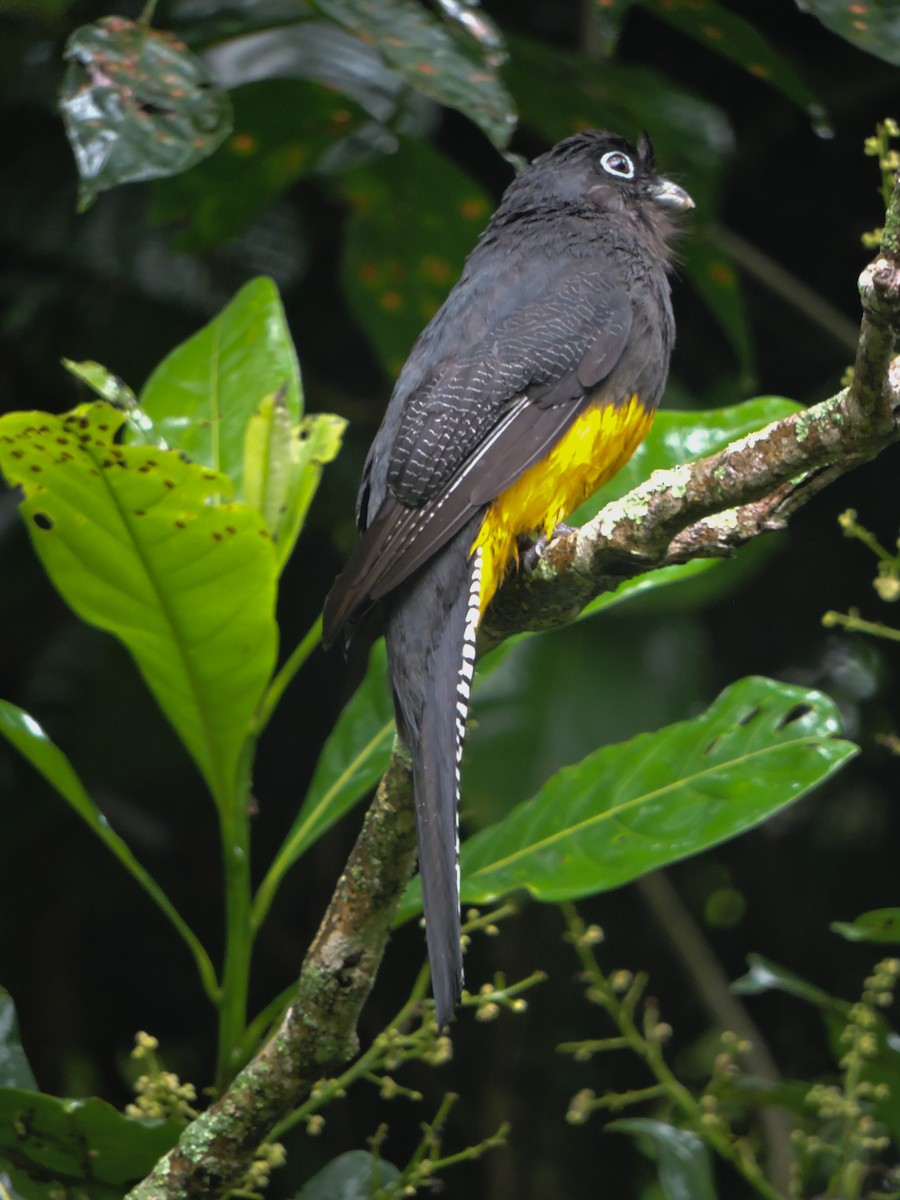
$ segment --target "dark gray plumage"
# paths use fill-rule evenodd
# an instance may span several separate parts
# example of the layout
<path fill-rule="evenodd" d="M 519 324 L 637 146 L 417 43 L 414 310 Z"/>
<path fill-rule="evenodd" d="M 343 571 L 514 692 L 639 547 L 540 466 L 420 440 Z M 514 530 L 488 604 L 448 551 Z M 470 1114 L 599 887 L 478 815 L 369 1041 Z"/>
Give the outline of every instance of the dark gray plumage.
<path fill-rule="evenodd" d="M 398 728 L 412 754 L 426 925 L 439 1024 L 444 1025 L 457 1003 L 462 980 L 456 859 L 457 758 L 461 753 L 475 636 L 480 564 L 470 552 L 490 503 L 554 446 L 589 404 L 622 404 L 636 394 L 648 412 L 656 407 L 665 383 L 674 331 L 667 278 L 673 209 L 691 205 L 686 193 L 657 175 L 648 139 L 636 148 L 614 134 L 593 131 L 573 136 L 537 159 L 511 184 L 444 305 L 419 337 L 398 379 L 386 415 L 366 460 L 357 509 L 361 539 L 325 603 L 324 636 L 328 645 L 381 601 L 386 607 L 386 633 Z"/>

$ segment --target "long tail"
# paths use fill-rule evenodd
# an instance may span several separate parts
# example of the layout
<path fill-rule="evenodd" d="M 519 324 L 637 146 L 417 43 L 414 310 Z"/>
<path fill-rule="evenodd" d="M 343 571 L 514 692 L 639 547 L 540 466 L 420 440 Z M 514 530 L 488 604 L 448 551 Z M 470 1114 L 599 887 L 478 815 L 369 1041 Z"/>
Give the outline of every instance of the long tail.
<path fill-rule="evenodd" d="M 421 877 L 427 941 L 439 1028 L 447 1023 L 459 1001 L 463 980 L 460 926 L 458 816 L 460 765 L 474 662 L 481 584 L 481 551 L 470 556 L 470 549 L 482 517 L 472 520 L 393 597 L 386 635 L 398 728 L 412 755 Z"/>

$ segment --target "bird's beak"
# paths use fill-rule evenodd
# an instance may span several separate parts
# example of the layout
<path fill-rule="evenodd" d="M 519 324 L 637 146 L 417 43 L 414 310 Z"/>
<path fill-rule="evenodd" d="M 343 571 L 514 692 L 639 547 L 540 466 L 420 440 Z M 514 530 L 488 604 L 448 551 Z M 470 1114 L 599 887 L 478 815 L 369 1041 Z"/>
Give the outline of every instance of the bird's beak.
<path fill-rule="evenodd" d="M 662 179 L 651 189 L 651 196 L 659 204 L 681 210 L 687 210 L 695 207 L 694 201 L 685 189 L 667 179 Z"/>

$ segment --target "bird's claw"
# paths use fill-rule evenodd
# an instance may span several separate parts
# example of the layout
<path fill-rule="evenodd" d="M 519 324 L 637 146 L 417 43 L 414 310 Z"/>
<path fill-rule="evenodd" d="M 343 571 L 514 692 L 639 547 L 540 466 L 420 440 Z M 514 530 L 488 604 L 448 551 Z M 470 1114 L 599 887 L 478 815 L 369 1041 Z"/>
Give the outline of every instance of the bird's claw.
<path fill-rule="evenodd" d="M 542 533 L 535 539 L 524 537 L 519 540 L 519 562 L 522 570 L 527 574 L 532 574 L 535 570 L 543 557 L 547 547 L 552 541 L 558 538 L 576 532 L 575 527 L 560 522 L 555 527 L 550 535 Z"/>

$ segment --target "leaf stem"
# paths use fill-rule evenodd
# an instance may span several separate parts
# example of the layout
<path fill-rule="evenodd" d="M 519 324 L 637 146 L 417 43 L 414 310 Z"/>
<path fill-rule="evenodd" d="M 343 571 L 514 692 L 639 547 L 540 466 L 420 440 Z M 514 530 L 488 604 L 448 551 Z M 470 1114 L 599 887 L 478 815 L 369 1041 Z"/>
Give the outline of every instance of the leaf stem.
<path fill-rule="evenodd" d="M 151 26 L 158 0 L 146 0 L 144 7 L 138 19 L 138 24 L 147 26 Z"/>
<path fill-rule="evenodd" d="M 251 913 L 249 786 L 256 741 L 250 736 L 244 745 L 232 794 L 216 798 L 222 845 L 225 898 L 225 954 L 222 978 L 222 993 L 219 1017 L 219 1038 L 216 1077 L 217 1090 L 223 1091 L 240 1065 L 238 1061 L 246 1027 L 250 964 L 254 940 Z"/>
<path fill-rule="evenodd" d="M 849 631 L 865 633 L 890 640 L 900 641 L 900 630 L 879 622 L 872 622 L 861 618 L 856 610 L 851 609 L 850 613 L 844 614 L 834 611 L 827 611 L 822 618 L 822 623 L 827 629 L 839 626 Z"/>
<path fill-rule="evenodd" d="M 311 653 L 320 644 L 322 633 L 322 619 L 320 615 L 272 680 L 262 698 L 252 725 L 253 731 L 257 736 L 264 730 L 284 692 Z"/>
<path fill-rule="evenodd" d="M 710 1120 L 699 1100 L 676 1077 L 665 1060 L 660 1039 L 653 1034 L 657 1026 L 655 1012 L 644 1004 L 644 1032 L 637 1027 L 635 1015 L 648 979 L 643 973 L 636 976 L 624 996 L 620 998 L 611 982 L 601 970 L 585 932 L 584 923 L 571 903 L 561 905 L 568 929 L 568 938 L 574 947 L 583 969 L 583 976 L 590 984 L 589 997 L 609 1014 L 629 1048 L 647 1067 L 658 1083 L 645 1089 L 618 1097 L 625 1103 L 665 1094 L 699 1136 L 721 1157 L 730 1163 L 764 1200 L 784 1200 L 783 1193 L 776 1189 L 763 1174 L 752 1152 L 717 1119 Z M 615 1096 L 590 1099 L 589 1109 L 618 1107 Z"/>

